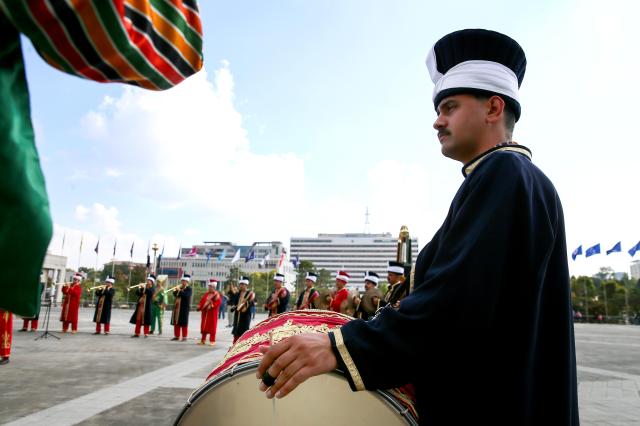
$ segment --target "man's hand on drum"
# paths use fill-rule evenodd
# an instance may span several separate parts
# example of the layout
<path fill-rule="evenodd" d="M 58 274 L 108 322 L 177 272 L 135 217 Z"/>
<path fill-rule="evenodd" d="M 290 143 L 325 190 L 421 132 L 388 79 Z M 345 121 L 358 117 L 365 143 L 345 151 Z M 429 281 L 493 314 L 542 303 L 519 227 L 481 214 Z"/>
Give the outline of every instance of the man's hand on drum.
<path fill-rule="evenodd" d="M 282 398 L 291 392 L 300 384 L 311 377 L 332 371 L 337 367 L 337 362 L 332 350 L 328 335 L 321 333 L 311 333 L 298 335 L 284 340 L 273 346 L 261 346 L 260 350 L 264 355 L 257 371 L 256 377 L 261 380 L 266 377 L 268 383 L 270 378 L 276 380 L 269 388 L 262 380 L 258 389 L 266 392 L 267 398 Z M 265 371 L 271 377 L 266 376 Z"/>

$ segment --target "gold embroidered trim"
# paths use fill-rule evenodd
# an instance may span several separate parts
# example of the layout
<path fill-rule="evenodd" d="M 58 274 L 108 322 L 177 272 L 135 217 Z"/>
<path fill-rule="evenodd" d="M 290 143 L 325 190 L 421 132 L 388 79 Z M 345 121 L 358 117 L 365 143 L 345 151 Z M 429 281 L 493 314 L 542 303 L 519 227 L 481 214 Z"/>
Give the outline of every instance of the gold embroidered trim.
<path fill-rule="evenodd" d="M 465 170 L 466 175 L 468 175 L 487 157 L 494 152 L 501 151 L 510 151 L 519 153 L 524 155 L 531 159 L 531 155 L 530 151 L 524 148 L 523 148 L 516 145 L 512 146 L 505 146 L 490 152 L 486 155 L 484 155 L 473 162 L 466 167 Z"/>
<path fill-rule="evenodd" d="M 348 351 L 344 343 L 343 337 L 340 329 L 334 330 L 334 336 L 337 348 L 344 363 L 347 368 L 350 375 L 353 381 L 357 391 L 361 391 L 365 390 L 364 384 L 355 364 Z"/>
<path fill-rule="evenodd" d="M 257 344 L 269 342 L 273 339 L 273 345 L 282 340 L 299 334 L 308 333 L 327 333 L 335 329 L 340 326 L 338 324 L 333 328 L 326 324 L 311 325 L 301 324 L 295 324 L 289 319 L 282 325 L 265 333 L 257 333 L 245 340 L 238 340 L 235 345 L 230 348 L 223 358 L 214 369 L 214 370 L 220 367 L 229 359 L 239 354 L 249 351 L 253 346 Z M 260 358 L 263 355 L 258 353 Z"/>

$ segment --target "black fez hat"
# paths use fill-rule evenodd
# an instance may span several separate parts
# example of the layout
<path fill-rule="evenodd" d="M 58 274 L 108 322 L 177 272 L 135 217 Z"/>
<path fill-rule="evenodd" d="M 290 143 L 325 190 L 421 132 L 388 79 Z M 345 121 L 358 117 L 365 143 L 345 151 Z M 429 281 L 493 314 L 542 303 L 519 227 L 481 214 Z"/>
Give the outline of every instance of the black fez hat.
<path fill-rule="evenodd" d="M 448 34 L 437 41 L 428 55 L 426 62 L 431 78 L 434 83 L 433 101 L 435 109 L 443 98 L 459 94 L 497 95 L 503 98 L 508 107 L 513 111 L 517 122 L 521 113 L 518 91 L 523 80 L 526 68 L 526 59 L 524 51 L 516 41 L 506 35 L 493 31 L 481 29 L 465 29 Z"/>

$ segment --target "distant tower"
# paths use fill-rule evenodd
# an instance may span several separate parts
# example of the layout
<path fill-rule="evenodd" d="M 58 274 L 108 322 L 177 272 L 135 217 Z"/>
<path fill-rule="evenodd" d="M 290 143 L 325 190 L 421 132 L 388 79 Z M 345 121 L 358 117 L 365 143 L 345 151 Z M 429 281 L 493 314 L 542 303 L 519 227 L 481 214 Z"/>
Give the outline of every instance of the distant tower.
<path fill-rule="evenodd" d="M 365 219 L 364 235 L 365 234 L 370 234 L 370 226 L 369 217 L 370 215 L 368 209 L 368 205 L 366 208 Z"/>

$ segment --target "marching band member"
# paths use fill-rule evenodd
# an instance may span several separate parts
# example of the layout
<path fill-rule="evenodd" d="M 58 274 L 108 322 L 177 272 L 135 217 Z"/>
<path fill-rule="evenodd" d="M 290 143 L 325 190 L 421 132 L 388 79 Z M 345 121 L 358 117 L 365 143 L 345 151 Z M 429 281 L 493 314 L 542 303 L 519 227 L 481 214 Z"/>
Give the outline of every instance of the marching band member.
<path fill-rule="evenodd" d="M 11 312 L 0 309 L 0 365 L 8 364 L 11 350 L 13 327 L 13 315 Z"/>
<path fill-rule="evenodd" d="M 519 90 L 528 63 L 521 45 L 506 35 L 482 29 L 466 29 L 443 36 L 430 50 L 426 63 L 435 86 L 432 100 L 437 112 L 435 127 L 443 155 L 462 163 L 464 179 L 453 200 L 446 219 L 417 257 L 414 272 L 414 290 L 400 302 L 398 309 L 385 308 L 369 321 L 355 319 L 328 333 L 299 334 L 262 350 L 264 355 L 255 377 L 264 378 L 260 388 L 270 397 L 282 398 L 310 377 L 340 368 L 353 391 L 384 389 L 409 383 L 414 386 L 420 425 L 580 425 L 575 344 L 564 216 L 560 198 L 550 179 L 531 161 L 531 150 L 512 141 L 513 131 L 521 112 Z M 545 98 L 547 109 L 542 126 L 548 126 L 573 99 L 564 93 L 547 93 Z M 467 397 L 461 407 L 459 395 L 461 382 Z M 393 368 L 380 368 L 392 361 Z"/>
<path fill-rule="evenodd" d="M 33 332 L 37 331 L 38 327 L 39 315 L 39 309 L 34 317 L 23 317 L 23 328 L 18 331 L 25 332 L 29 330 L 29 323 L 31 326 L 31 331 Z M 39 285 L 40 285 L 40 291 L 41 297 L 44 290 L 44 283 L 41 282 Z"/>
<path fill-rule="evenodd" d="M 162 331 L 163 320 L 165 308 L 168 302 L 168 298 L 166 292 L 164 291 L 164 287 L 159 280 L 156 284 L 155 292 L 154 292 L 152 300 L 152 318 L 150 330 L 150 334 L 154 334 L 157 323 L 158 329 L 158 334 L 161 335 Z"/>
<path fill-rule="evenodd" d="M 343 271 L 338 271 L 336 277 L 336 291 L 331 301 L 330 309 L 336 312 L 342 313 L 346 313 L 346 310 L 348 302 L 349 292 L 345 285 L 349 282 L 350 276 L 347 272 Z"/>
<path fill-rule="evenodd" d="M 366 271 L 364 276 L 365 288 L 365 292 L 357 304 L 356 311 L 356 318 L 360 318 L 366 320 L 374 315 L 377 310 L 380 306 L 380 303 L 382 299 L 382 295 L 377 286 L 379 282 L 379 276 L 377 273 L 370 271 Z"/>
<path fill-rule="evenodd" d="M 318 291 L 313 287 L 317 280 L 317 274 L 311 272 L 307 272 L 305 282 L 306 287 L 305 291 L 300 294 L 296 303 L 296 309 L 316 309 L 316 305 L 315 302 L 319 295 Z"/>
<path fill-rule="evenodd" d="M 250 308 L 255 302 L 255 295 L 253 291 L 248 290 L 249 278 L 242 276 L 239 281 L 239 292 L 232 295 L 230 303 L 232 306 L 232 311 L 235 312 L 234 319 L 234 325 L 232 330 L 232 334 L 234 337 L 233 343 L 235 343 L 242 334 L 250 328 L 251 317 Z"/>
<path fill-rule="evenodd" d="M 101 324 L 104 324 L 104 334 L 108 335 L 110 331 L 110 321 L 113 297 L 115 293 L 115 289 L 112 287 L 115 282 L 115 278 L 109 275 L 104 282 L 104 287 L 97 289 L 95 293 L 98 298 L 98 302 L 96 304 L 93 320 L 96 324 L 96 330 L 93 334 L 97 335 L 101 334 Z"/>
<path fill-rule="evenodd" d="M 186 341 L 188 334 L 188 326 L 192 289 L 189 285 L 192 276 L 183 273 L 181 280 L 181 287 L 173 291 L 174 298 L 174 306 L 171 319 L 171 323 L 174 327 L 174 337 L 170 340 L 177 341 Z"/>
<path fill-rule="evenodd" d="M 239 292 L 238 288 L 235 284 L 231 284 L 227 293 L 227 307 L 228 311 L 227 314 L 228 319 L 228 323 L 227 327 L 233 327 L 234 319 L 232 301 Z"/>
<path fill-rule="evenodd" d="M 401 262 L 393 261 L 389 261 L 387 271 L 387 280 L 389 284 L 389 287 L 386 292 L 382 304 L 382 306 L 390 305 L 395 308 L 399 307 L 399 303 L 408 293 L 405 283 L 404 268 L 404 264 Z"/>
<path fill-rule="evenodd" d="M 218 312 L 222 299 L 220 293 L 215 289 L 218 281 L 213 278 L 209 280 L 208 286 L 208 290 L 202 297 L 198 306 L 197 310 L 201 312 L 201 340 L 198 344 L 205 345 L 206 335 L 209 334 L 210 338 L 210 345 L 213 346 L 215 341 L 218 317 Z"/>
<path fill-rule="evenodd" d="M 264 306 L 265 310 L 269 312 L 268 316 L 270 317 L 277 314 L 285 312 L 287 309 L 290 297 L 290 293 L 284 286 L 284 274 L 276 273 L 274 277 L 274 289 Z"/>
<path fill-rule="evenodd" d="M 72 329 L 72 334 L 76 334 L 77 331 L 79 308 L 82 291 L 80 284 L 83 275 L 76 273 L 73 278 L 73 282 L 71 286 L 66 283 L 62 286 L 63 300 L 60 321 L 63 321 L 63 326 L 62 333 L 67 333 L 70 324 Z"/>
<path fill-rule="evenodd" d="M 135 338 L 139 338 L 141 329 L 142 326 L 144 330 L 144 338 L 148 337 L 149 331 L 149 326 L 151 322 L 151 309 L 153 294 L 154 292 L 153 287 L 156 281 L 155 275 L 149 274 L 144 288 L 140 287 L 136 289 L 136 294 L 138 297 L 138 301 L 137 306 L 130 320 L 130 324 L 135 324 L 135 329 L 134 334 L 130 337 Z"/>

